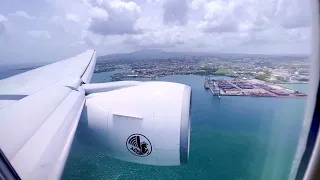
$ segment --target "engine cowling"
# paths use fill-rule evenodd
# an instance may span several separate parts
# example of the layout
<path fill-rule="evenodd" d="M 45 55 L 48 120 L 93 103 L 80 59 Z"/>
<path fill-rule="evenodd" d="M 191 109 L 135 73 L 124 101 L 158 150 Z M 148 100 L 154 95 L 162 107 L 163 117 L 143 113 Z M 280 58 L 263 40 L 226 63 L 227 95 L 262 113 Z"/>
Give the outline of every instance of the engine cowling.
<path fill-rule="evenodd" d="M 93 135 L 105 148 L 105 153 L 114 158 L 131 162 L 154 165 L 167 166 L 172 166 L 187 163 L 189 158 L 190 130 L 190 120 L 189 115 L 190 109 L 191 87 L 182 84 L 166 82 L 155 82 L 127 83 L 134 85 L 122 86 L 126 82 L 121 82 L 121 89 L 114 88 L 115 86 L 105 82 L 106 92 L 101 92 L 103 85 L 99 84 L 99 92 L 90 94 L 87 96 L 82 118 L 86 120 L 89 128 Z M 94 86 L 87 85 L 87 88 L 94 92 Z M 107 91 L 108 87 L 112 87 L 112 91 Z"/>

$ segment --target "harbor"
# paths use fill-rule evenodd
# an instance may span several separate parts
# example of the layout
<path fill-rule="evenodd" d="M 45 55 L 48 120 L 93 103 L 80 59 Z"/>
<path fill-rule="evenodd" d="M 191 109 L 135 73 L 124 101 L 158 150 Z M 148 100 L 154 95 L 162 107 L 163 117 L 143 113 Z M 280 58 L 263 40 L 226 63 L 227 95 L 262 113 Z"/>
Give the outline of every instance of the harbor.
<path fill-rule="evenodd" d="M 207 76 L 204 83 L 204 88 L 210 90 L 213 95 L 218 97 L 225 96 L 243 96 L 266 97 L 303 97 L 307 96 L 306 94 L 296 90 L 291 89 L 278 85 L 274 84 L 270 84 L 260 80 L 255 79 L 245 80 L 236 78 L 232 80 L 224 80 L 216 79 L 211 76 Z"/>

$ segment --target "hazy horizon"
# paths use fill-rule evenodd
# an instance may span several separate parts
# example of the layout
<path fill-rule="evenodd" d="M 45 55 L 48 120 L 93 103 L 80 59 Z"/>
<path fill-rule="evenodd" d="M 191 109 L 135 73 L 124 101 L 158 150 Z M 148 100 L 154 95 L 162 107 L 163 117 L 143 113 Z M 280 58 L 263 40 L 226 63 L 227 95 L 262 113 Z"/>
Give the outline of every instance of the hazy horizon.
<path fill-rule="evenodd" d="M 159 52 L 162 51 L 165 53 L 179 53 L 189 55 L 193 53 L 195 54 L 199 54 L 203 53 L 203 54 L 212 56 L 222 54 L 228 54 L 233 55 L 231 54 L 238 55 L 242 55 L 255 56 L 253 55 L 260 56 L 270 56 L 279 57 L 283 56 L 296 57 L 303 57 L 310 58 L 310 55 L 306 54 L 260 54 L 240 53 L 233 53 L 213 52 L 185 52 L 171 51 L 167 51 L 159 49 L 153 49 L 149 48 L 151 49 L 140 49 L 135 51 L 125 52 L 113 53 L 102 55 L 97 56 L 98 58 L 101 57 L 111 55 L 124 54 L 128 54 L 143 51 L 147 51 L 149 50 L 154 51 L 154 50 Z M 45 65 L 69 58 L 70 57 L 67 57 L 62 59 L 51 61 L 52 62 L 44 61 L 31 61 L 23 62 L 9 61 L 9 63 L 2 63 L 2 61 L 0 61 L 0 71 L 1 69 L 10 68 L 21 68 L 33 66 L 41 66 Z M 72 57 L 73 55 L 69 56 Z"/>
<path fill-rule="evenodd" d="M 175 52 L 192 52 L 236 53 L 257 54 L 311 54 L 311 15 L 309 2 L 297 0 L 165 0 L 72 0 L 59 0 L 55 1 L 39 0 L 28 3 L 22 0 L 3 0 L 0 9 L 0 58 L 1 64 L 16 64 L 30 62 L 38 62 L 49 63 L 70 57 L 89 48 L 96 49 L 98 56 L 116 53 L 130 52 L 141 49 L 149 48 Z"/>

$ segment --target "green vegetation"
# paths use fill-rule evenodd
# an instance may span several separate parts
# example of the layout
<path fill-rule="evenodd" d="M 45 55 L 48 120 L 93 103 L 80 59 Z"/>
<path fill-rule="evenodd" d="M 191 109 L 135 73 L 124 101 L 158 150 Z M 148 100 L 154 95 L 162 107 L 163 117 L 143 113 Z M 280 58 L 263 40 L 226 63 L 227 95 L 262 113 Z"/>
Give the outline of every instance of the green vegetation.
<path fill-rule="evenodd" d="M 215 68 L 211 68 L 203 67 L 205 68 L 199 69 L 201 70 L 196 73 L 198 75 L 203 75 L 205 76 L 209 75 L 213 75 L 216 70 Z"/>
<path fill-rule="evenodd" d="M 259 80 L 267 81 L 270 77 L 270 74 L 261 74 L 255 77 L 255 78 Z"/>
<path fill-rule="evenodd" d="M 215 71 L 216 70 L 202 70 L 198 72 L 195 74 L 200 75 L 204 75 L 205 76 L 210 75 L 214 75 Z"/>
<path fill-rule="evenodd" d="M 216 70 L 215 73 L 217 75 L 225 75 L 231 72 L 231 70 L 226 68 L 220 68 Z"/>
<path fill-rule="evenodd" d="M 279 81 L 285 82 L 283 81 L 285 81 L 284 77 L 280 76 L 278 76 L 275 78 Z"/>
<path fill-rule="evenodd" d="M 271 73 L 272 75 L 271 71 L 266 70 L 264 71 L 263 72 L 270 77 Z"/>
<path fill-rule="evenodd" d="M 230 69 L 224 68 L 217 68 L 219 69 L 214 68 L 210 69 L 212 68 L 205 68 L 201 69 L 198 73 L 195 74 L 202 75 L 226 75 L 230 73 L 231 71 Z"/>

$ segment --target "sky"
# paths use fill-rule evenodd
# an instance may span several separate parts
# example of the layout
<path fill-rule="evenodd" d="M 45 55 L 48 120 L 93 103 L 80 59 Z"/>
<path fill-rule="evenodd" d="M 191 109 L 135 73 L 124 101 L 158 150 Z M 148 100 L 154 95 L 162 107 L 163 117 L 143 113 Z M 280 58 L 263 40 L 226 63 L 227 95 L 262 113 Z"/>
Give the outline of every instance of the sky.
<path fill-rule="evenodd" d="M 35 62 L 51 62 L 63 59 L 84 51 L 89 48 L 97 49 L 98 55 L 125 52 L 130 52 L 142 49 L 159 49 L 167 51 L 192 52 L 252 53 L 267 54 L 309 54 L 311 50 L 311 18 L 309 1 L 297 0 L 121 0 L 32 0 L 28 1 L 22 0 L 1 0 L 0 11 L 0 64 Z"/>

